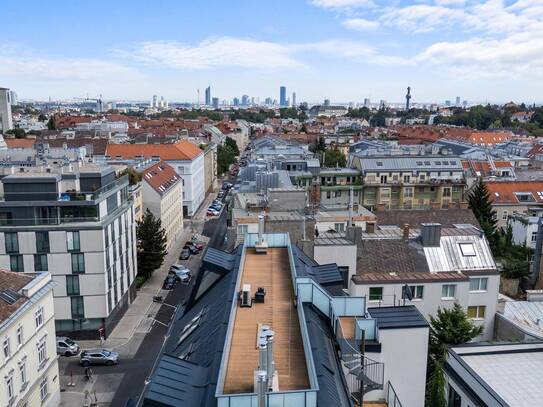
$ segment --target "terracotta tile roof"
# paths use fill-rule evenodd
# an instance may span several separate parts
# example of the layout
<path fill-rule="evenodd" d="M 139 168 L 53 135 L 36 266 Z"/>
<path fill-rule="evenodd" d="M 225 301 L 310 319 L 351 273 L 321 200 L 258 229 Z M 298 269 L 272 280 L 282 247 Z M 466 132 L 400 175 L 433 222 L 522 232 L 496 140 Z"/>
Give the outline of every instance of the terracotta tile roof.
<path fill-rule="evenodd" d="M 34 145 L 36 141 L 35 139 L 25 139 L 5 138 L 5 142 L 6 142 L 8 148 L 32 148 Z"/>
<path fill-rule="evenodd" d="M 105 154 L 112 158 L 119 156 L 125 159 L 133 159 L 142 156 L 146 158 L 156 157 L 160 157 L 161 160 L 171 161 L 176 160 L 193 160 L 204 152 L 197 146 L 186 140 L 182 140 L 173 144 L 108 144 Z"/>
<path fill-rule="evenodd" d="M 530 202 L 534 204 L 543 204 L 543 181 L 517 181 L 503 182 L 496 181 L 498 182 L 486 182 L 486 185 L 490 194 L 490 198 L 494 204 L 530 204 Z M 531 196 L 528 201 L 521 201 L 515 193 L 527 193 Z"/>
<path fill-rule="evenodd" d="M 464 169 L 472 169 L 473 171 L 477 171 L 483 176 L 488 176 L 492 175 L 491 167 L 489 161 L 472 161 L 471 165 L 469 161 L 463 160 L 462 165 Z M 494 161 L 495 168 L 512 168 L 513 166 L 510 161 Z"/>
<path fill-rule="evenodd" d="M 512 136 L 512 132 L 501 132 L 481 131 L 475 132 L 475 131 L 470 134 L 470 137 L 465 141 L 468 141 L 476 144 L 480 144 L 491 145 L 500 143 L 509 140 Z"/>
<path fill-rule="evenodd" d="M 535 144 L 532 148 L 527 154 L 528 159 L 529 158 L 533 158 L 538 154 L 543 154 L 543 144 Z M 7 140 L 6 141 L 7 143 Z"/>
<path fill-rule="evenodd" d="M 0 292 L 8 289 L 17 292 L 29 283 L 33 278 L 31 276 L 6 270 L 0 269 Z M 7 302 L 0 298 L 0 323 L 8 318 L 29 299 L 25 297 L 21 297 L 12 304 L 8 304 Z"/>
<path fill-rule="evenodd" d="M 142 179 L 150 185 L 155 191 L 161 195 L 165 194 L 167 192 L 178 183 L 181 182 L 181 178 L 177 174 L 173 168 L 164 161 L 160 161 L 142 172 Z"/>

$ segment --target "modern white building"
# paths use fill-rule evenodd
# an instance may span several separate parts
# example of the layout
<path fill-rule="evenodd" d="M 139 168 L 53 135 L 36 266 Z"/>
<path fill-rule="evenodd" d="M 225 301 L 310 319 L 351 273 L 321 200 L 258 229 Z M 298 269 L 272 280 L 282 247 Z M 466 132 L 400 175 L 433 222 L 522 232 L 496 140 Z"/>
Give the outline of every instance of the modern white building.
<path fill-rule="evenodd" d="M 49 273 L 20 274 L 5 270 L 0 270 L 0 405 L 8 407 L 15 406 L 37 406 L 54 407 L 60 404 L 59 372 L 57 359 L 54 314 L 53 288 L 54 284 Z"/>
<path fill-rule="evenodd" d="M 135 223 L 133 204 L 128 191 L 128 176 L 117 178 L 113 168 L 88 164 L 71 172 L 27 172 L 8 175 L 2 179 L 4 195 L 0 201 L 0 267 L 22 273 L 50 271 L 55 285 L 54 292 L 56 331 L 74 337 L 99 337 L 98 329 L 103 328 L 108 336 L 135 296 L 135 278 L 137 269 Z"/>
<path fill-rule="evenodd" d="M 143 210 L 149 209 L 156 218 L 161 220 L 161 225 L 165 230 L 167 241 L 167 248 L 171 247 L 183 231 L 183 189 L 181 179 L 170 165 L 162 161 L 153 165 L 142 172 L 142 188 Z"/>
<path fill-rule="evenodd" d="M 369 306 L 383 306 L 408 304 L 415 305 L 425 317 L 436 314 L 439 308 L 450 308 L 457 302 L 465 309 L 469 317 L 476 325 L 485 327 L 481 339 L 491 339 L 498 299 L 499 275 L 487 242 L 481 232 L 470 225 L 460 225 L 443 229 L 439 223 L 421 224 L 420 229 L 398 228 L 390 227 L 363 233 L 356 272 L 349 280 L 349 292 L 353 295 L 367 297 Z"/>
<path fill-rule="evenodd" d="M 106 151 L 106 159 L 152 159 L 158 161 L 166 161 L 176 172 L 181 177 L 183 185 L 183 216 L 192 216 L 204 201 L 205 197 L 204 151 L 197 146 L 186 140 L 183 140 L 173 144 L 108 144 Z"/>
<path fill-rule="evenodd" d="M 4 133 L 8 130 L 13 129 L 13 122 L 11 108 L 11 94 L 9 89 L 0 87 L 0 132 Z"/>

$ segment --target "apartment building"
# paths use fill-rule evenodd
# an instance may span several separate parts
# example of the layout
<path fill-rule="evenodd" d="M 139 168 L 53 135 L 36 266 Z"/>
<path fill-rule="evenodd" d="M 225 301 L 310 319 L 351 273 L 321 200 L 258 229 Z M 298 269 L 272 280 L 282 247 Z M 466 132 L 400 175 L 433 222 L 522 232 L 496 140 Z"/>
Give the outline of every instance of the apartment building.
<path fill-rule="evenodd" d="M 56 331 L 78 337 L 99 337 L 98 328 L 105 328 L 105 335 L 109 334 L 135 296 L 136 254 L 135 216 L 132 201 L 129 194 L 127 176 L 116 178 L 114 168 L 89 164 L 70 172 L 18 173 L 6 176 L 2 180 L 4 194 L 0 202 L 0 267 L 22 273 L 49 271 L 56 285 L 53 291 L 55 307 Z"/>
<path fill-rule="evenodd" d="M 353 295 L 367 297 L 369 305 L 378 307 L 389 305 L 408 304 L 416 306 L 424 316 L 436 315 L 438 308 L 450 308 L 455 302 L 461 305 L 475 324 L 485 328 L 481 338 L 487 340 L 492 338 L 494 318 L 498 299 L 499 275 L 486 239 L 480 230 L 472 225 L 462 224 L 444 228 L 438 223 L 422 223 L 419 229 L 411 228 L 407 224 L 403 227 L 384 226 L 371 232 L 362 233 L 356 272 L 350 279 L 349 292 Z"/>
<path fill-rule="evenodd" d="M 164 161 L 168 163 L 182 179 L 183 189 L 183 216 L 192 216 L 204 201 L 205 197 L 205 166 L 204 151 L 192 143 L 186 140 L 182 140 L 172 144 L 108 144 L 106 151 L 106 158 L 116 160 L 151 159 L 157 161 Z"/>
<path fill-rule="evenodd" d="M 533 215 L 543 208 L 543 181 L 498 181 L 494 182 L 486 182 L 493 208 L 496 212 L 497 226 L 504 229 L 507 227 L 508 217 L 515 214 Z"/>
<path fill-rule="evenodd" d="M 361 171 L 363 185 L 361 203 L 370 210 L 379 209 L 444 208 L 458 205 L 462 202 L 465 184 L 462 165 L 459 158 L 452 156 L 409 156 L 363 157 L 353 156 L 352 161 L 353 166 Z"/>
<path fill-rule="evenodd" d="M 351 189 L 353 192 L 353 203 L 359 203 L 362 195 L 362 189 L 361 174 L 358 169 L 350 168 L 321 168 L 319 173 L 320 181 L 320 203 L 327 207 L 339 206 L 346 207 L 349 203 Z"/>
<path fill-rule="evenodd" d="M 230 253 L 209 248 L 203 258 L 201 268 L 186 306 L 179 310 L 162 354 L 144 391 L 143 406 L 280 406 L 301 407 L 333 406 L 350 407 L 372 401 L 377 405 L 414 407 L 423 406 L 426 374 L 426 363 L 429 326 L 415 306 L 378 308 L 368 308 L 366 298 L 332 294 L 336 288 L 342 286 L 343 281 L 336 265 L 317 265 L 292 244 L 288 233 L 263 233 L 263 225 L 257 234 L 247 234 L 244 243 Z M 360 353 L 363 335 L 366 354 Z"/>
<path fill-rule="evenodd" d="M 143 210 L 149 209 L 156 219 L 160 219 L 166 234 L 168 249 L 174 243 L 183 231 L 183 190 L 181 178 L 177 174 L 172 167 L 163 161 L 161 161 L 151 166 L 142 172 L 142 187 Z"/>
<path fill-rule="evenodd" d="M 59 372 L 57 359 L 54 315 L 53 282 L 49 272 L 22 274 L 0 269 L 0 404 L 7 407 L 16 406 L 34 406 L 57 407 L 60 402 Z"/>

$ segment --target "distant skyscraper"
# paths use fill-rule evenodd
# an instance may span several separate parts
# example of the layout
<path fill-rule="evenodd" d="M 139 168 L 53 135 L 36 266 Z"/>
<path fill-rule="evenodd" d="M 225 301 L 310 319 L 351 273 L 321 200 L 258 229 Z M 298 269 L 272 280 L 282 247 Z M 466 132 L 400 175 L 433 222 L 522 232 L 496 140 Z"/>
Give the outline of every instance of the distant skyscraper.
<path fill-rule="evenodd" d="M 386 108 L 386 100 L 382 99 L 381 99 L 379 104 L 379 108 L 382 109 Z"/>
<path fill-rule="evenodd" d="M 240 102 L 239 98 L 235 97 L 233 100 L 233 106 L 237 106 L 235 107 L 239 106 L 239 102 Z"/>
<path fill-rule="evenodd" d="M 296 99 L 296 92 L 293 92 L 292 95 L 292 107 L 296 107 L 297 104 Z"/>
<path fill-rule="evenodd" d="M 212 104 L 214 109 L 218 109 L 219 105 L 219 98 L 217 97 L 213 97 L 212 100 Z"/>
<path fill-rule="evenodd" d="M 451 101 L 450 100 L 446 100 L 445 102 L 445 106 L 450 107 L 451 105 Z"/>
<path fill-rule="evenodd" d="M 158 97 L 157 95 L 153 95 L 151 103 L 151 108 L 155 108 L 159 105 L 157 103 L 158 101 Z"/>
<path fill-rule="evenodd" d="M 330 100 L 328 99 L 324 99 L 324 106 L 330 106 Z"/>
<path fill-rule="evenodd" d="M 212 102 L 211 93 L 211 89 L 209 85 L 205 90 L 205 105 L 210 106 Z"/>
<path fill-rule="evenodd" d="M 288 105 L 286 95 L 286 88 L 285 86 L 281 86 L 280 89 L 280 107 L 285 107 Z"/>
<path fill-rule="evenodd" d="M 411 89 L 408 85 L 407 89 L 407 93 L 405 97 L 406 99 L 406 106 L 405 104 L 406 110 L 408 110 L 410 109 L 410 105 L 411 93 L 410 94 Z"/>
<path fill-rule="evenodd" d="M 468 104 L 468 101 L 466 100 L 465 99 L 462 103 L 463 107 L 466 108 Z"/>
<path fill-rule="evenodd" d="M 9 130 L 13 128 L 12 116 L 11 107 L 11 95 L 9 89 L 5 88 L 0 88 L 0 131 L 5 133 L 8 129 Z"/>
<path fill-rule="evenodd" d="M 247 106 L 249 103 L 249 96 L 247 95 L 242 95 L 242 97 L 241 102 L 242 106 Z"/>
<path fill-rule="evenodd" d="M 370 106 L 370 100 L 369 98 L 365 98 L 364 101 L 364 107 L 369 108 Z"/>
<path fill-rule="evenodd" d="M 455 102 L 455 106 L 459 107 L 461 102 L 461 100 L 460 96 L 457 96 Z"/>
<path fill-rule="evenodd" d="M 265 98 L 265 102 L 264 100 L 265 105 L 269 105 L 268 106 L 273 104 L 273 101 L 271 97 L 269 97 Z"/>
<path fill-rule="evenodd" d="M 11 106 L 17 106 L 18 104 L 18 97 L 16 92 L 12 91 L 10 91 L 11 102 Z"/>

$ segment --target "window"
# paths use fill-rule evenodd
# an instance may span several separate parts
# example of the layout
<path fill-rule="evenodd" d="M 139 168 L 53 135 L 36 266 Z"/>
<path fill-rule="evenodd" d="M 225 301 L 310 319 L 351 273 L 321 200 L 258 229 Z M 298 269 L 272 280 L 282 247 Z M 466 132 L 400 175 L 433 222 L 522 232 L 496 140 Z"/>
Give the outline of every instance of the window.
<path fill-rule="evenodd" d="M 470 281 L 470 291 L 485 291 L 487 290 L 487 286 L 488 278 L 484 277 L 485 278 L 471 278 Z"/>
<path fill-rule="evenodd" d="M 79 280 L 79 276 L 75 275 L 66 275 L 66 289 L 67 295 L 79 295 L 80 293 Z"/>
<path fill-rule="evenodd" d="M 47 352 L 46 341 L 47 340 L 43 339 L 38 343 L 37 347 L 38 355 L 39 369 L 40 371 L 42 367 L 43 369 L 43 365 L 46 361 L 47 357 Z"/>
<path fill-rule="evenodd" d="M 413 300 L 418 299 L 423 299 L 424 286 L 422 285 L 419 285 L 415 286 L 409 286 L 410 292 L 411 292 L 411 296 Z M 407 299 L 406 286 L 402 286 L 402 298 Z"/>
<path fill-rule="evenodd" d="M 449 383 L 448 390 L 448 398 L 447 407 L 461 407 L 461 398 L 460 396 L 450 384 Z"/>
<path fill-rule="evenodd" d="M 404 188 L 404 198 L 412 198 L 413 196 L 413 188 L 411 187 L 409 188 Z"/>
<path fill-rule="evenodd" d="M 6 253 L 19 253 L 18 238 L 17 232 L 6 232 L 5 234 L 4 232 L 5 240 L 5 247 Z"/>
<path fill-rule="evenodd" d="M 443 197 L 451 197 L 451 188 L 449 187 L 444 187 L 443 190 Z"/>
<path fill-rule="evenodd" d="M 449 299 L 454 299 L 455 297 L 456 289 L 456 285 L 454 284 L 446 284 L 442 286 L 442 298 Z"/>
<path fill-rule="evenodd" d="M 532 231 L 531 238 L 531 242 L 536 242 L 537 238 L 537 231 L 533 232 Z"/>
<path fill-rule="evenodd" d="M 23 256 L 21 255 L 10 255 L 10 267 L 11 271 L 18 272 L 24 272 L 24 265 Z"/>
<path fill-rule="evenodd" d="M 502 220 L 507 220 L 508 216 L 508 211 L 504 210 L 502 213 Z"/>
<path fill-rule="evenodd" d="M 334 226 L 334 230 L 337 232 L 344 232 L 345 230 L 345 224 L 343 223 L 335 223 Z"/>
<path fill-rule="evenodd" d="M 388 179 L 388 176 L 386 175 L 381 175 L 380 179 L 380 183 L 382 184 L 386 184 Z"/>
<path fill-rule="evenodd" d="M 84 319 L 84 304 L 83 297 L 79 296 L 77 297 L 71 297 L 71 307 L 72 319 Z"/>
<path fill-rule="evenodd" d="M 19 326 L 16 332 L 17 346 L 21 346 L 23 343 L 24 338 L 23 335 L 23 327 L 21 326 Z"/>
<path fill-rule="evenodd" d="M 406 183 L 410 183 L 411 181 L 411 176 L 409 175 L 404 175 L 403 178 L 403 182 Z"/>
<path fill-rule="evenodd" d="M 79 231 L 75 231 L 73 232 L 67 232 L 67 250 L 70 251 L 80 251 L 80 240 Z"/>
<path fill-rule="evenodd" d="M 45 232 L 36 232 L 36 251 L 39 253 L 49 253 L 50 249 L 49 238 L 49 234 L 46 230 Z"/>
<path fill-rule="evenodd" d="M 42 402 L 45 401 L 48 395 L 48 382 L 47 377 L 48 376 L 44 377 L 40 384 L 40 397 Z"/>
<path fill-rule="evenodd" d="M 237 234 L 239 235 L 243 235 L 248 232 L 248 225 L 238 225 L 237 228 Z"/>
<path fill-rule="evenodd" d="M 476 254 L 475 249 L 473 243 L 459 243 L 459 246 L 463 256 L 471 257 L 476 256 Z"/>
<path fill-rule="evenodd" d="M 370 287 L 369 290 L 369 301 L 381 301 L 383 296 L 383 287 Z"/>
<path fill-rule="evenodd" d="M 12 374 L 9 374 L 6 378 L 6 386 L 8 398 L 8 400 L 10 400 L 15 397 L 13 382 L 13 378 Z"/>
<path fill-rule="evenodd" d="M 486 306 L 468 306 L 467 314 L 469 319 L 484 319 L 485 317 Z"/>
<path fill-rule="evenodd" d="M 71 256 L 72 268 L 72 272 L 75 273 L 84 273 L 85 269 L 84 254 L 80 253 L 73 253 Z"/>
<path fill-rule="evenodd" d="M 11 357 L 11 352 L 10 339 L 9 337 L 5 337 L 3 343 L 3 353 L 5 358 L 7 359 Z"/>
<path fill-rule="evenodd" d="M 36 272 L 44 271 L 48 271 L 48 267 L 47 254 L 35 254 L 34 257 L 34 267 Z"/>
<path fill-rule="evenodd" d="M 26 360 L 24 360 L 19 363 L 19 370 L 21 382 L 23 386 L 27 383 L 26 366 Z"/>
<path fill-rule="evenodd" d="M 43 307 L 39 307 L 37 311 L 35 313 L 35 322 L 36 328 L 39 328 L 44 322 L 44 311 Z"/>

